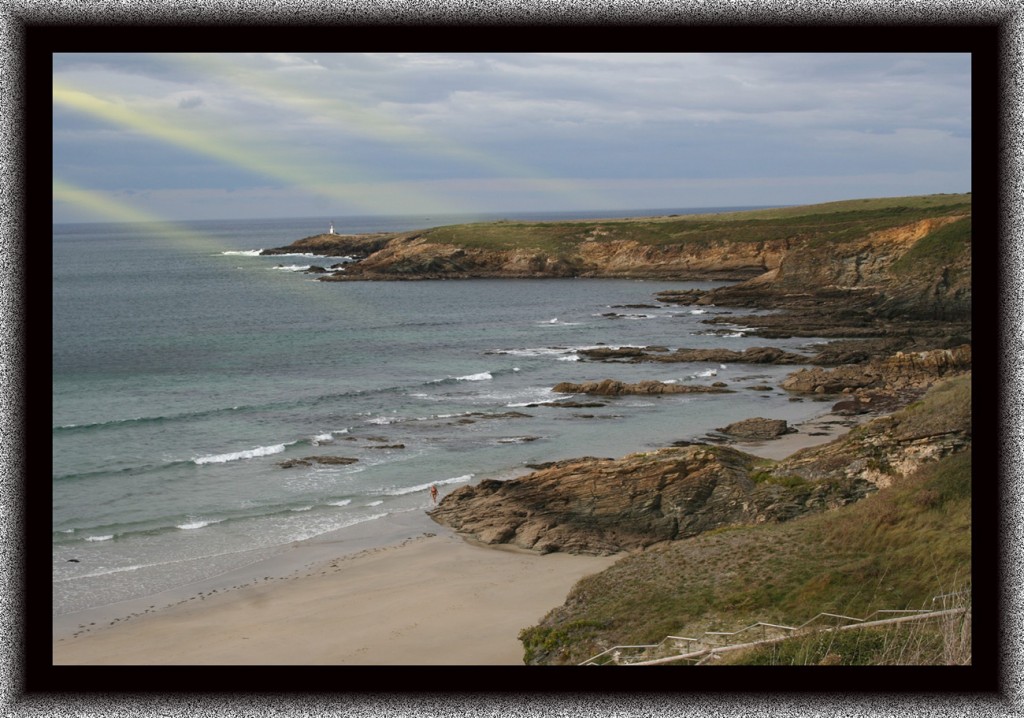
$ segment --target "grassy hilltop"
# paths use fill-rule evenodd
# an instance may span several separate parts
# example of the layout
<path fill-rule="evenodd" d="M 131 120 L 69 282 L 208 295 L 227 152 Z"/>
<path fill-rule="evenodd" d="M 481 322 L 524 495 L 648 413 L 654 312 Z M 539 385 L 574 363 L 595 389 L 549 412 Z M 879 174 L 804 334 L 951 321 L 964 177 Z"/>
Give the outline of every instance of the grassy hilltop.
<path fill-rule="evenodd" d="M 635 241 L 645 245 L 675 245 L 690 244 L 708 246 L 724 242 L 768 242 L 780 240 L 809 240 L 813 242 L 837 242 L 923 219 L 970 213 L 972 196 L 968 193 L 889 198 L 849 200 L 814 205 L 700 215 L 674 215 L 646 218 L 536 222 L 503 221 L 442 226 L 425 231 L 422 235 L 433 242 L 448 244 L 468 249 L 503 249 L 526 248 L 558 253 L 568 252 L 583 242 Z"/>

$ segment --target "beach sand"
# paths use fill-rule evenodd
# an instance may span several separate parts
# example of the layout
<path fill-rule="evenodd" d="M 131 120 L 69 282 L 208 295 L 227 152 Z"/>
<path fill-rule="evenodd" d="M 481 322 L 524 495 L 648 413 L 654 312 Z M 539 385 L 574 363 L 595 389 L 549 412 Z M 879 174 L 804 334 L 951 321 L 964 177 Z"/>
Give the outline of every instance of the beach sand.
<path fill-rule="evenodd" d="M 228 577 L 180 592 L 174 601 L 141 608 L 147 601 L 137 601 L 88 612 L 93 621 L 71 628 L 75 615 L 54 622 L 53 663 L 57 665 L 317 665 L 522 665 L 523 651 L 518 632 L 536 623 L 550 610 L 561 605 L 574 584 L 584 576 L 604 570 L 619 558 L 536 553 L 475 545 L 424 518 L 418 534 L 384 546 L 341 555 L 343 542 L 299 547 L 295 555 L 284 558 L 292 572 L 257 565 L 246 579 Z M 770 459 L 780 459 L 804 447 L 827 443 L 849 430 L 858 420 L 827 414 L 796 426 L 797 432 L 769 441 L 733 444 L 736 448 Z"/>
<path fill-rule="evenodd" d="M 54 641 L 54 664 L 188 665 L 321 664 L 406 665 L 522 665 L 523 651 L 517 632 L 539 621 L 549 610 L 561 604 L 576 580 L 610 566 L 617 558 L 533 553 L 476 546 L 439 526 L 438 533 L 328 561 L 296 575 L 229 590 L 211 592 L 155 612 Z"/>

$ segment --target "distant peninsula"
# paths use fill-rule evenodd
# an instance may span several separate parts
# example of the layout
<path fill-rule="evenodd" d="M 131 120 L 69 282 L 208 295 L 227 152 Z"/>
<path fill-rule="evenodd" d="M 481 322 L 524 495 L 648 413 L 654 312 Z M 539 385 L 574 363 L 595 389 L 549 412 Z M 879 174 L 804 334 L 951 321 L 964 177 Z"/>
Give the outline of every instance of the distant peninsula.
<path fill-rule="evenodd" d="M 322 234 L 263 251 L 266 256 L 299 252 L 347 259 L 330 267 L 311 267 L 321 281 L 367 281 L 502 278 L 634 278 L 685 281 L 725 280 L 731 283 L 710 291 L 660 292 L 655 300 L 664 303 L 788 310 L 781 315 L 743 317 L 743 322 L 763 337 L 794 336 L 861 338 L 862 344 L 836 343 L 831 363 L 858 361 L 903 350 L 924 350 L 956 346 L 969 341 L 971 313 L 971 193 L 852 200 L 804 206 L 703 215 L 675 215 L 622 219 L 537 222 L 502 221 L 453 225 L 399 233 Z"/>

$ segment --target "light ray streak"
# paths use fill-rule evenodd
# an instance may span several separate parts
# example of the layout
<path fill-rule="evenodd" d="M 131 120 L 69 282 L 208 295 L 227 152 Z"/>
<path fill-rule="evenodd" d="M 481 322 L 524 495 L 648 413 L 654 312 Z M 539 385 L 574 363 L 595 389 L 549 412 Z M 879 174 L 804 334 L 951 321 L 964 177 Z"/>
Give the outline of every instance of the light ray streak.
<path fill-rule="evenodd" d="M 87 211 L 102 220 L 149 225 L 156 232 L 180 245 L 193 249 L 213 251 L 220 249 L 212 240 L 200 234 L 189 231 L 166 220 L 104 196 L 99 193 L 56 179 L 52 181 L 53 200 L 69 203 Z"/>
<path fill-rule="evenodd" d="M 158 57 L 207 73 L 206 77 L 217 77 L 232 87 L 241 87 L 257 96 L 302 113 L 311 119 L 328 122 L 342 130 L 377 141 L 401 145 L 414 152 L 457 161 L 493 172 L 501 179 L 513 179 L 518 187 L 536 183 L 536 190 L 561 194 L 570 202 L 582 203 L 586 206 L 602 204 L 606 197 L 596 195 L 572 180 L 554 177 L 550 173 L 517 161 L 455 142 L 445 135 L 399 120 L 392 114 L 332 97 L 326 97 L 297 89 L 297 84 L 275 79 L 274 73 L 256 72 L 228 62 L 220 55 L 198 54 L 165 54 Z"/>
<path fill-rule="evenodd" d="M 54 201 L 67 202 L 83 209 L 102 220 L 144 225 L 147 234 L 167 243 L 172 248 L 210 255 L 218 255 L 236 247 L 226 247 L 205 234 L 186 229 L 151 213 L 145 212 L 97 193 L 54 178 L 52 185 Z M 269 291 L 290 292 L 306 292 L 315 301 L 327 287 L 316 281 L 288 281 L 269 270 L 262 272 L 258 271 L 250 275 L 253 281 L 262 282 Z M 346 311 L 361 312 L 372 312 L 383 318 L 391 318 L 392 309 L 382 303 L 376 303 L 372 306 L 352 294 L 331 292 L 332 306 L 344 306 Z"/>
<path fill-rule="evenodd" d="M 311 193 L 376 211 L 394 212 L 396 197 L 381 196 L 363 174 L 358 175 L 350 169 L 334 165 L 327 167 L 268 157 L 268 150 L 240 144 L 222 131 L 199 132 L 168 121 L 151 112 L 142 112 L 63 85 L 54 80 L 53 87 L 54 103 L 159 140 L 301 188 Z M 403 204 L 434 211 L 457 212 L 469 209 L 449 201 L 433 198 L 422 192 L 418 198 Z"/>

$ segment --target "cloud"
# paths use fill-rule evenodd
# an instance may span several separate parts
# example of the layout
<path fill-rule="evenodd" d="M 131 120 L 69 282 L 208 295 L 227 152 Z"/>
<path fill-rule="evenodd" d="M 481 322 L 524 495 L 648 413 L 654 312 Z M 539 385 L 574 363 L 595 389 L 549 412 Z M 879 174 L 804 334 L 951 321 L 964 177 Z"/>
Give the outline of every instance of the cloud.
<path fill-rule="evenodd" d="M 607 201 L 607 197 L 581 196 L 558 178 L 665 180 L 805 176 L 910 176 L 916 172 L 956 172 L 967 181 L 970 168 L 970 56 L 965 54 L 673 53 L 242 53 L 236 54 L 56 55 L 53 80 L 64 92 L 54 110 L 55 172 L 96 187 L 245 189 L 279 183 L 346 205 L 381 211 L 392 201 L 385 188 L 407 182 L 405 201 L 456 208 L 477 201 L 456 182 L 517 180 L 522 196 L 507 201 L 541 201 L 534 189 L 549 181 L 547 202 Z M 411 197 L 413 187 L 442 192 Z"/>

